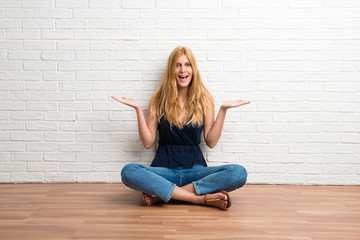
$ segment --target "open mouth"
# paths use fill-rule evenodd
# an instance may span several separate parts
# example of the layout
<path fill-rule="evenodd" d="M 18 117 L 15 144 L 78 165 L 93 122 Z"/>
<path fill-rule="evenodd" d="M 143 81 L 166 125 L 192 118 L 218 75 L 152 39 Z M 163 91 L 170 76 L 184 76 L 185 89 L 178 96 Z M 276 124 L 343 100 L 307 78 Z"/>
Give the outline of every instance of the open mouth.
<path fill-rule="evenodd" d="M 189 76 L 178 76 L 181 81 L 186 81 L 188 77 Z"/>

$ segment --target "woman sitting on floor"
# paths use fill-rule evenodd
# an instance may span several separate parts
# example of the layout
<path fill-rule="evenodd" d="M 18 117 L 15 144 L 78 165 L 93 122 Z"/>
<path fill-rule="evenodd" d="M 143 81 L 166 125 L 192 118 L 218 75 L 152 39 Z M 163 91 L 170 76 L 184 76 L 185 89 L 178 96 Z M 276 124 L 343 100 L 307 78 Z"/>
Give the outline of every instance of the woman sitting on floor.
<path fill-rule="evenodd" d="M 147 149 L 151 148 L 155 141 L 158 129 L 159 133 L 159 145 L 154 159 L 150 167 L 132 163 L 126 165 L 121 173 L 123 183 L 133 189 L 143 192 L 144 203 L 149 206 L 160 201 L 167 202 L 172 199 L 190 202 L 196 204 L 210 205 L 225 210 L 231 206 L 230 198 L 228 192 L 242 187 L 246 183 L 247 173 L 242 165 L 232 164 L 212 167 L 208 167 L 199 146 L 202 132 L 206 143 L 211 148 L 215 147 L 221 135 L 226 112 L 230 108 L 238 107 L 250 103 L 242 100 L 233 100 L 222 103 L 215 121 L 214 116 L 214 100 L 202 82 L 195 58 L 192 52 L 187 47 L 178 47 L 173 50 L 168 59 L 166 69 L 160 86 L 149 102 L 147 122 L 144 117 L 140 103 L 134 99 L 124 97 L 120 98 L 112 96 L 115 100 L 132 107 L 136 110 L 139 134 L 143 145 Z"/>

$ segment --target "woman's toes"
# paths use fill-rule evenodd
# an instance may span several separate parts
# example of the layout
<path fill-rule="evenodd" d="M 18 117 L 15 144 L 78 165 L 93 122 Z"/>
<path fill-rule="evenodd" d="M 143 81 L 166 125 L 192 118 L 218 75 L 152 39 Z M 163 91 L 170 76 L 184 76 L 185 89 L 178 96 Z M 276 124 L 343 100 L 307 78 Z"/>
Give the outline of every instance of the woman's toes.
<path fill-rule="evenodd" d="M 162 201 L 162 199 L 154 195 L 146 194 L 145 192 L 144 196 L 144 200 L 147 206 L 151 206 L 157 203 Z"/>
<path fill-rule="evenodd" d="M 227 209 L 228 201 L 227 197 L 225 194 L 221 193 L 218 193 L 214 194 L 206 194 L 205 199 L 206 197 L 206 201 L 205 204 L 208 205 L 212 206 L 225 210 Z"/>

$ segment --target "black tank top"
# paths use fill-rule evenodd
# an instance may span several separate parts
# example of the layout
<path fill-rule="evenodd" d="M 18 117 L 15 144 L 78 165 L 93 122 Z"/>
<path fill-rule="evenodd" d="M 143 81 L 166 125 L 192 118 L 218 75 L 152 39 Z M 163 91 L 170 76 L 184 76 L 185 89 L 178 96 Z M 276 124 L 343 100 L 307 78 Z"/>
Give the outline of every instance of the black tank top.
<path fill-rule="evenodd" d="M 189 125 L 185 126 L 181 129 L 175 126 L 170 126 L 170 123 L 163 117 L 158 125 L 159 137 L 159 145 L 154 159 L 151 165 L 153 167 L 181 168 L 191 168 L 194 164 L 198 164 L 203 166 L 207 166 L 206 162 L 199 146 L 201 139 L 201 134 L 204 126 L 196 127 Z"/>

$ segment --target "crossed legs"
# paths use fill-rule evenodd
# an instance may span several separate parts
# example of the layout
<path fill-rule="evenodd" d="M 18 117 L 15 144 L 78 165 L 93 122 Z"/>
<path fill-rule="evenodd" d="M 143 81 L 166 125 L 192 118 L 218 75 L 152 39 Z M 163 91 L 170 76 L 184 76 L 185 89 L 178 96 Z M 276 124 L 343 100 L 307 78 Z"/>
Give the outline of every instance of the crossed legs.
<path fill-rule="evenodd" d="M 223 209 L 230 207 L 230 200 L 228 194 L 221 190 L 231 191 L 241 187 L 245 184 L 247 174 L 245 169 L 239 165 L 227 165 L 216 167 L 205 167 L 197 165 L 190 169 L 184 169 L 180 170 L 163 168 L 156 168 L 148 167 L 138 164 L 127 164 L 123 169 L 121 175 L 124 184 L 131 188 L 145 193 L 143 196 L 145 204 L 149 206 L 161 201 L 167 202 L 171 199 L 179 200 L 199 204 L 211 205 Z"/>
<path fill-rule="evenodd" d="M 189 202 L 196 204 L 203 204 L 212 206 L 217 207 L 221 209 L 226 210 L 229 205 L 228 206 L 229 201 L 228 196 L 221 192 L 212 194 L 197 195 L 193 184 L 189 184 L 182 187 L 178 187 L 176 186 L 171 197 L 171 199 L 179 200 Z M 152 205 L 163 201 L 163 200 L 155 195 L 145 194 L 144 195 L 144 200 L 147 206 L 151 206 Z"/>

